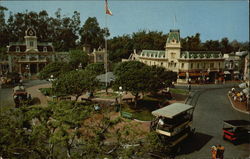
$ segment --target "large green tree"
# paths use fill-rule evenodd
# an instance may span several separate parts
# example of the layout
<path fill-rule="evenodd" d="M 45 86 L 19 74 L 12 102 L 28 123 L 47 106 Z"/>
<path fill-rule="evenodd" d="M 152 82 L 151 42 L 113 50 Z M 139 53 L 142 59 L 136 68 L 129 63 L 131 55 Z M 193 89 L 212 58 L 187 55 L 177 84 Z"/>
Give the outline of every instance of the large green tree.
<path fill-rule="evenodd" d="M 75 100 L 77 101 L 78 99 L 82 94 L 88 92 L 86 91 L 92 92 L 96 89 L 98 85 L 98 81 L 94 75 L 89 72 L 85 70 L 81 70 L 77 71 L 73 70 L 75 71 L 71 71 L 60 76 L 54 81 L 52 87 L 54 92 L 58 95 L 70 95 L 75 96 Z"/>
<path fill-rule="evenodd" d="M 114 70 L 114 75 L 115 73 L 116 78 L 114 86 L 115 89 L 119 88 L 119 86 L 122 86 L 122 88 L 124 91 L 128 91 L 132 93 L 135 97 L 135 107 L 137 106 L 137 102 L 139 95 L 139 93 L 143 93 L 147 91 L 148 91 L 148 82 L 150 78 L 150 74 L 148 72 L 148 66 L 140 62 L 136 61 L 130 61 L 126 62 L 123 62 L 117 65 Z"/>
<path fill-rule="evenodd" d="M 86 52 L 84 52 L 81 50 L 71 50 L 69 56 L 70 56 L 70 60 L 69 63 L 72 68 L 77 69 L 81 69 L 86 67 L 88 63 L 89 58 Z"/>
<path fill-rule="evenodd" d="M 97 17 L 89 17 L 85 22 L 84 24 L 80 30 L 81 42 L 81 44 L 88 45 L 89 45 L 92 51 L 94 48 L 97 49 L 100 47 L 104 48 L 105 47 L 104 44 L 105 36 L 109 36 L 109 32 L 108 30 L 104 28 L 105 29 L 100 28 L 99 24 L 96 18 Z"/>
<path fill-rule="evenodd" d="M 88 64 L 85 69 L 86 70 L 90 72 L 91 74 L 96 75 L 94 76 L 100 75 L 105 73 L 104 64 L 105 63 L 103 63 L 99 62 L 101 63 L 96 63 Z"/>
<path fill-rule="evenodd" d="M 62 62 L 55 62 L 51 63 L 45 66 L 42 70 L 43 71 L 40 71 L 38 76 L 39 76 L 40 79 L 48 79 L 52 77 L 56 79 L 57 78 L 63 73 L 70 71 L 72 69 L 69 64 Z"/>

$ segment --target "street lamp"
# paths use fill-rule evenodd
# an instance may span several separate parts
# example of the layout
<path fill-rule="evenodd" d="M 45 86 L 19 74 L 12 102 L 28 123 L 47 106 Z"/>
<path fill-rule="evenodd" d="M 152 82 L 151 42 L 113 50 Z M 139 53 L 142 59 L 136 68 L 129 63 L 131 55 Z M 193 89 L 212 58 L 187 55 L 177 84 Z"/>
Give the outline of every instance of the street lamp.
<path fill-rule="evenodd" d="M 119 86 L 120 99 L 120 110 L 121 112 L 121 107 L 122 95 L 122 86 Z"/>
<path fill-rule="evenodd" d="M 80 63 L 78 67 L 80 71 L 82 68 L 82 63 Z"/>
<path fill-rule="evenodd" d="M 25 68 L 28 75 L 29 80 L 30 78 L 30 68 L 28 64 L 27 64 Z"/>

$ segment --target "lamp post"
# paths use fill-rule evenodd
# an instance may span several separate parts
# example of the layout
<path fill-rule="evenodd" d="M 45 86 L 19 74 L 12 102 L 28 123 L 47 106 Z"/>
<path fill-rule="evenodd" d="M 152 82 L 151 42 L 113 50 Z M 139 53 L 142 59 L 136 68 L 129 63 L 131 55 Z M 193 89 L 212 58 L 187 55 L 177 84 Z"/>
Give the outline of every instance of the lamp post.
<path fill-rule="evenodd" d="M 120 98 L 120 113 L 121 111 L 121 107 L 122 95 L 122 86 L 119 86 L 119 90 Z"/>
<path fill-rule="evenodd" d="M 25 68 L 28 75 L 28 79 L 30 79 L 30 68 L 28 64 L 27 64 Z"/>
<path fill-rule="evenodd" d="M 80 63 L 78 67 L 80 71 L 82 68 L 82 63 Z"/>

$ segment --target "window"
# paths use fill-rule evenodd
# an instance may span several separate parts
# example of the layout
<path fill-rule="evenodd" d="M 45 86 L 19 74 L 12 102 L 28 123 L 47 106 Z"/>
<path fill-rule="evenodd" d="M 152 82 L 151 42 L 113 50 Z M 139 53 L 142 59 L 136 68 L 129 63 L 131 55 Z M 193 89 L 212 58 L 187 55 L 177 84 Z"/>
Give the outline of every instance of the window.
<path fill-rule="evenodd" d="M 184 63 L 182 63 L 181 66 L 181 68 L 184 68 Z"/>
<path fill-rule="evenodd" d="M 43 52 L 47 52 L 47 47 L 43 47 Z"/>
<path fill-rule="evenodd" d="M 197 63 L 197 67 L 199 70 L 199 63 Z"/>
<path fill-rule="evenodd" d="M 214 68 L 214 63 L 210 63 L 210 68 Z"/>
<path fill-rule="evenodd" d="M 175 58 L 175 53 L 171 53 L 171 58 Z"/>
<path fill-rule="evenodd" d="M 33 41 L 30 41 L 30 47 L 33 47 L 34 43 L 33 45 Z"/>
<path fill-rule="evenodd" d="M 20 47 L 18 45 L 16 48 L 16 52 L 20 52 Z"/>
<path fill-rule="evenodd" d="M 191 69 L 193 69 L 193 63 L 191 63 Z"/>
<path fill-rule="evenodd" d="M 176 68 L 176 63 L 174 63 L 174 67 Z"/>

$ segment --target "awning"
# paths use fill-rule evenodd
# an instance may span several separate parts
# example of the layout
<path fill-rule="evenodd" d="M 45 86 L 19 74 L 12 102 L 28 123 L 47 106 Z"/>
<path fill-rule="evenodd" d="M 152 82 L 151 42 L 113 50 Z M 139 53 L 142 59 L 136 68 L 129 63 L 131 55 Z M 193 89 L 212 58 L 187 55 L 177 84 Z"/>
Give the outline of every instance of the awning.
<path fill-rule="evenodd" d="M 224 71 L 224 74 L 232 74 L 228 71 Z"/>
<path fill-rule="evenodd" d="M 234 71 L 234 74 L 239 74 L 241 72 L 237 71 Z"/>
<path fill-rule="evenodd" d="M 239 88 L 247 88 L 247 83 L 241 83 L 240 85 L 239 83 Z"/>
<path fill-rule="evenodd" d="M 250 92 L 249 88 L 246 88 L 242 90 L 243 93 L 247 95 L 249 95 L 249 90 Z"/>

